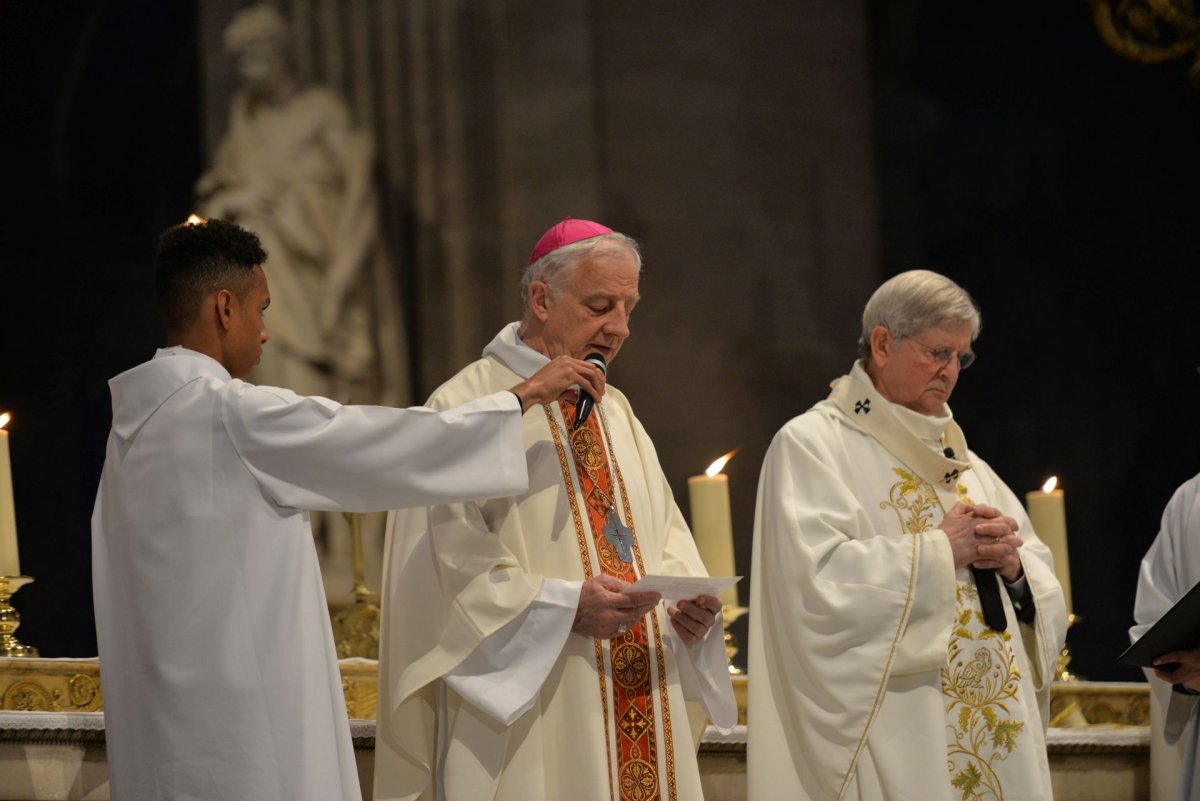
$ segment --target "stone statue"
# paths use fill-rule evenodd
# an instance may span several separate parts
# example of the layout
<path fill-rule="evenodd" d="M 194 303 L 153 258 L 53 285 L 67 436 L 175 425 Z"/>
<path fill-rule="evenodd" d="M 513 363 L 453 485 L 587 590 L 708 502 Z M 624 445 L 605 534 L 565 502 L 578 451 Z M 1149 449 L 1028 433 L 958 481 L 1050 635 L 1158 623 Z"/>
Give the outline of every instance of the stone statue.
<path fill-rule="evenodd" d="M 230 220 L 256 233 L 267 252 L 272 301 L 267 320 L 271 343 L 249 379 L 256 383 L 285 387 L 306 395 L 321 395 L 345 403 L 403 404 L 409 401 L 403 327 L 393 275 L 389 271 L 379 224 L 378 202 L 373 181 L 374 143 L 370 133 L 354 126 L 344 100 L 326 87 L 301 85 L 293 67 L 287 24 L 275 8 L 266 4 L 247 7 L 235 15 L 223 33 L 225 49 L 235 60 L 242 86 L 232 99 L 228 129 L 216 152 L 212 169 L 199 178 L 195 187 L 200 215 Z M 344 597 L 351 587 L 349 537 L 340 515 L 312 515 L 329 598 Z M 378 576 L 382 521 L 369 520 L 365 526 L 370 572 Z"/>
<path fill-rule="evenodd" d="M 320 86 L 300 86 L 291 64 L 287 26 L 273 6 L 257 5 L 238 12 L 224 32 L 225 48 L 235 59 L 243 85 L 232 101 L 228 131 L 218 147 L 213 166 L 196 184 L 200 215 L 232 220 L 259 235 L 267 252 L 273 299 L 268 323 L 272 344 L 252 378 L 253 382 L 286 387 L 299 393 L 323 395 L 342 402 L 403 402 L 399 388 L 378 373 L 383 333 L 391 333 L 390 347 L 400 355 L 398 310 L 374 310 L 372 300 L 379 300 L 372 273 L 383 253 L 373 181 L 374 147 L 370 133 L 353 126 L 346 105 L 337 94 Z M 377 322 L 387 322 L 391 332 L 377 331 Z M 396 359 L 386 359 L 394 372 Z"/>

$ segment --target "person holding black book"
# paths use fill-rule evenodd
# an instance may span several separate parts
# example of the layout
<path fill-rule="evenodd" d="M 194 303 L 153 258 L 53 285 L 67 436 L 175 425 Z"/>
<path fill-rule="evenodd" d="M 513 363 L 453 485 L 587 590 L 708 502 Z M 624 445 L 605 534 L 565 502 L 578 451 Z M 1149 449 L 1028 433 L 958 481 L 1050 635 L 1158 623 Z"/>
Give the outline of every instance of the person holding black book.
<path fill-rule="evenodd" d="M 1130 630 L 1130 639 L 1136 642 L 1194 586 L 1200 581 L 1200 474 L 1184 484 L 1176 491 L 1164 510 L 1159 533 L 1141 563 L 1134 613 L 1136 623 Z M 1198 697 L 1200 693 L 1200 647 L 1166 652 L 1155 657 L 1152 667 L 1145 668 L 1163 723 L 1163 739 L 1167 746 L 1175 746 L 1196 723 Z M 1182 748 L 1183 763 L 1179 773 L 1179 799 L 1195 798 L 1200 789 L 1200 783 L 1197 779 L 1197 739 L 1193 734 Z M 1152 743 L 1152 766 L 1159 761 L 1161 743 Z"/>

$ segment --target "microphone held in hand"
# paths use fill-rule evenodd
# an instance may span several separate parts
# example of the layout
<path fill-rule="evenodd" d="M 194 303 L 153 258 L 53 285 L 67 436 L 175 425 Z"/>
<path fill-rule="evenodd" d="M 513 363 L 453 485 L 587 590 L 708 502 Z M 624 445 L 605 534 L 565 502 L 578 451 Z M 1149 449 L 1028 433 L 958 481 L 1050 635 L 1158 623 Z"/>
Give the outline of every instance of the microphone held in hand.
<path fill-rule="evenodd" d="M 581 388 L 579 394 L 574 420 L 572 424 L 572 430 L 576 430 L 585 424 L 595 404 L 595 399 L 585 390 Z M 607 376 L 607 365 L 602 355 L 598 353 L 592 353 L 586 356 L 584 360 L 598 368 L 603 375 Z"/>

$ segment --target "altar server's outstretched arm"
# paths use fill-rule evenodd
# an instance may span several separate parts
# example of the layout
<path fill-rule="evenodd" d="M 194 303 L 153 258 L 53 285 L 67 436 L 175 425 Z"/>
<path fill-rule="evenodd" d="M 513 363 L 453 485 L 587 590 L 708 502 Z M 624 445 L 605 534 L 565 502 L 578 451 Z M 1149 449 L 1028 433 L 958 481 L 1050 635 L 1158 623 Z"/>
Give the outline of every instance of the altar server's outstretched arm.
<path fill-rule="evenodd" d="M 510 495 L 525 491 L 528 485 L 521 422 L 524 409 L 553 400 L 575 384 L 600 395 L 604 390 L 603 376 L 590 363 L 560 356 L 508 392 L 498 392 L 444 411 L 421 407 L 402 409 L 372 406 L 344 406 L 323 398 L 298 396 L 289 391 L 232 381 L 222 393 L 221 421 L 248 469 L 279 505 L 308 509 L 364 512 Z"/>

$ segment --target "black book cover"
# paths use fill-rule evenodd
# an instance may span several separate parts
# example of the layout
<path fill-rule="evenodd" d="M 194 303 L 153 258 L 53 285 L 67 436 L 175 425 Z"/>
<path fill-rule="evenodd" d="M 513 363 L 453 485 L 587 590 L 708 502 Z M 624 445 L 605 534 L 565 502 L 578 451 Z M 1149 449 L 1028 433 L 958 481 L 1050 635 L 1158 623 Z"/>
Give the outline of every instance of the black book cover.
<path fill-rule="evenodd" d="M 1120 655 L 1117 661 L 1122 664 L 1144 667 L 1150 667 L 1154 659 L 1168 652 L 1193 649 L 1200 646 L 1200 583 L 1197 583 L 1140 638 Z"/>

